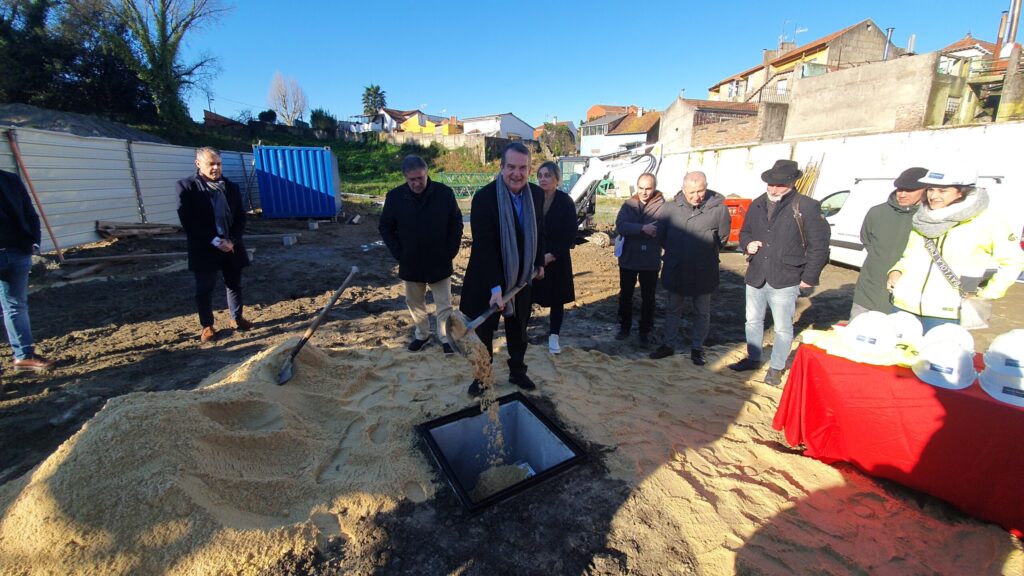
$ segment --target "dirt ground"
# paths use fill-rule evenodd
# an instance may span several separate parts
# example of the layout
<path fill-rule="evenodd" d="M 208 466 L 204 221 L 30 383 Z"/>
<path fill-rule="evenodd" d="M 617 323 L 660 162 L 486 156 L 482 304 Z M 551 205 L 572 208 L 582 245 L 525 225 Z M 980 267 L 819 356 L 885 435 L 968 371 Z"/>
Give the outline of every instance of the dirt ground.
<path fill-rule="evenodd" d="M 9 353 L 0 358 L 4 371 L 0 393 L 0 484 L 16 480 L 43 461 L 111 399 L 132 392 L 192 389 L 213 373 L 301 333 L 353 265 L 361 272 L 312 340 L 323 349 L 402 347 L 412 335 L 394 262 L 379 241 L 376 218 L 370 214 L 357 226 L 325 221 L 313 232 L 304 221 L 251 221 L 248 234 L 300 233 L 297 244 L 285 247 L 279 237 L 249 239 L 256 258 L 243 277 L 247 315 L 256 327 L 242 334 L 228 329 L 226 312 L 218 312 L 219 341 L 211 345 L 200 344 L 192 294 L 193 278 L 187 270 L 164 270 L 177 259 L 140 259 L 111 267 L 75 282 L 65 276 L 80 267 L 50 268 L 32 276 L 31 317 L 39 351 L 58 363 L 50 375 L 14 374 Z M 435 498 L 421 503 L 405 502 L 387 517 L 363 519 L 387 535 L 387 546 L 358 547 L 338 540 L 282 557 L 275 574 L 340 574 L 343 566 L 360 573 L 527 573 L 660 574 L 679 563 L 659 564 L 658 558 L 628 560 L 629 550 L 610 547 L 603 532 L 589 527 L 607 526 L 630 491 L 628 483 L 607 475 L 602 456 L 615 448 L 593 444 L 588 463 L 518 499 L 516 506 L 499 506 L 474 517 L 463 512 L 449 489 L 440 490 Z M 567 310 L 561 345 L 639 361 L 649 352 L 633 340 L 614 341 L 618 274 L 611 246 L 583 240 L 573 252 L 577 301 Z M 741 346 L 743 339 L 743 259 L 738 253 L 723 254 L 722 286 L 714 297 L 708 346 Z M 816 292 L 798 303 L 798 328 L 824 328 L 847 317 L 857 272 L 829 265 Z M 108 242 L 69 252 L 68 258 L 130 253 L 140 254 L 185 251 L 184 241 L 148 239 Z M 996 335 L 1021 324 L 1024 289 L 1019 283 L 995 307 L 992 328 L 974 334 L 979 351 Z M 461 285 L 469 250 L 468 236 L 456 263 L 455 290 Z M 537 309 L 530 333 L 539 341 L 546 335 L 545 314 Z M 900 499 L 916 503 L 928 497 L 890 486 Z M 855 483 L 876 482 L 845 466 L 841 472 Z M 556 419 L 560 410 L 540 393 L 537 401 Z M 664 303 L 660 293 L 654 342 L 659 341 Z M 966 522 L 956 511 L 940 506 L 943 514 Z M 435 342 L 421 354 L 442 354 Z M 223 308 L 224 296 L 219 290 L 214 304 Z M 793 451 L 780 440 L 775 449 Z"/>

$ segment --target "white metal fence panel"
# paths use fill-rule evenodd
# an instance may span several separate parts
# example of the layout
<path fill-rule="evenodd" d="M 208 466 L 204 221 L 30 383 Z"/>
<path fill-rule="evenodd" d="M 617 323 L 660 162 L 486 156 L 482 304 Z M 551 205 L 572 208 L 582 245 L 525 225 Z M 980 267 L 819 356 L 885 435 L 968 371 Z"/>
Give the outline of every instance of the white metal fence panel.
<path fill-rule="evenodd" d="M 64 133 L 18 128 L 15 134 L 23 161 L 41 205 L 36 208 L 46 216 L 58 243 L 63 248 L 98 240 L 94 222 L 101 220 L 140 222 L 141 218 L 124 140 L 81 137 Z M 53 250 L 55 246 L 44 230 L 41 247 L 44 251 Z"/>
<path fill-rule="evenodd" d="M 195 160 L 195 149 L 162 144 L 131 142 L 131 148 L 142 199 L 143 209 L 148 223 L 156 223 L 178 225 L 176 186 L 177 181 L 194 173 L 196 169 Z"/>
<path fill-rule="evenodd" d="M 0 129 L 0 169 L 22 175 L 6 136 L 8 130 L 15 134 L 25 168 L 38 196 L 37 211 L 48 219 L 61 249 L 100 240 L 95 228 L 96 221 L 139 222 L 178 224 L 175 182 L 195 172 L 195 148 L 94 137 L 84 137 L 58 132 L 9 127 Z M 258 193 L 253 175 L 252 153 L 224 152 L 224 174 L 240 186 L 246 208 L 258 207 Z M 44 228 L 42 236 L 42 251 L 54 250 L 53 242 Z"/>

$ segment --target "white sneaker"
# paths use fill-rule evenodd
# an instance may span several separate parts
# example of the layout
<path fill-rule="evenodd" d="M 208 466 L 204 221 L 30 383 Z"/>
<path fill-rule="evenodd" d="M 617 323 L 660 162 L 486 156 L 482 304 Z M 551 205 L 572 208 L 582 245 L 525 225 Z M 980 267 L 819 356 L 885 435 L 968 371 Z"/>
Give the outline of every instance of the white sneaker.
<path fill-rule="evenodd" d="M 549 336 L 549 352 L 552 354 L 560 354 L 561 350 L 559 343 L 559 335 L 553 334 Z"/>

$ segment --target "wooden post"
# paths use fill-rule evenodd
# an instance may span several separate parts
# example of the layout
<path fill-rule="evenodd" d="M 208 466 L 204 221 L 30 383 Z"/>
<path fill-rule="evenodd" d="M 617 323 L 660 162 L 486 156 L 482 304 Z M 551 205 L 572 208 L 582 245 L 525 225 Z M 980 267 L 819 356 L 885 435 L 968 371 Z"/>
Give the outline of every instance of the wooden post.
<path fill-rule="evenodd" d="M 62 264 L 64 261 L 63 254 L 51 227 L 42 205 L 35 190 L 20 153 L 13 128 L 6 131 L 6 135 L 22 176 L 28 186 L 40 215 L 45 225 L 49 235 L 58 255 L 58 259 Z"/>
<path fill-rule="evenodd" d="M 126 145 L 131 173 L 137 201 L 138 208 L 142 223 L 147 223 L 147 217 L 140 184 L 138 178 L 136 165 L 133 152 L 132 144 L 132 140 L 126 140 Z"/>

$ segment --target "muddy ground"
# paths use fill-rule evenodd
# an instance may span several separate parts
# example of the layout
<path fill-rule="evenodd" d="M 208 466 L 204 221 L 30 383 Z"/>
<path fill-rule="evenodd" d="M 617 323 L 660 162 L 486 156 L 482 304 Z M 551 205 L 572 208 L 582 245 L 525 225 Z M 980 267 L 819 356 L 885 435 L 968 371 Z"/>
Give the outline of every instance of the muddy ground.
<path fill-rule="evenodd" d="M 300 233 L 297 245 L 285 246 L 279 237 L 251 238 L 247 244 L 255 250 L 254 264 L 243 275 L 247 315 L 256 327 L 245 334 L 229 330 L 226 312 L 218 312 L 219 341 L 200 345 L 193 299 L 193 276 L 185 269 L 165 270 L 181 258 L 143 259 L 115 265 L 72 283 L 65 276 L 82 266 L 53 267 L 33 275 L 30 302 L 33 329 L 40 353 L 58 362 L 55 371 L 44 375 L 12 373 L 10 353 L 2 354 L 3 373 L 0 394 L 0 484 L 13 480 L 36 466 L 82 426 L 108 399 L 131 392 L 191 389 L 214 372 L 303 331 L 353 265 L 360 267 L 359 275 L 312 340 L 323 348 L 403 346 L 412 335 L 394 262 L 379 241 L 376 218 L 368 213 L 359 225 L 324 222 L 313 232 L 305 221 L 251 221 L 248 234 Z M 499 506 L 479 516 L 467 516 L 447 489 L 425 504 L 404 503 L 394 515 L 377 520 L 379 529 L 389 534 L 390 547 L 362 551 L 357 565 L 367 573 L 404 573 L 413 565 L 430 573 L 443 573 L 461 565 L 463 573 L 529 572 L 618 574 L 627 572 L 623 552 L 605 548 L 604 534 L 587 527 L 605 526 L 630 487 L 602 473 L 601 454 L 610 447 L 592 446 L 590 463 L 571 472 L 571 481 L 549 483 L 514 506 Z M 638 358 L 649 353 L 634 340 L 615 341 L 618 267 L 607 243 L 582 241 L 573 252 L 577 300 L 568 310 L 562 333 L 562 345 L 596 350 L 619 357 Z M 724 253 L 721 289 L 714 297 L 709 345 L 741 345 L 743 340 L 743 258 L 737 253 Z M 814 296 L 798 303 L 798 327 L 826 327 L 847 317 L 857 272 L 829 265 Z M 147 239 L 111 241 L 69 252 L 68 258 L 130 253 L 139 254 L 184 251 L 184 241 Z M 346 549 L 339 545 L 302 551 L 281 560 L 279 573 L 331 573 Z M 992 329 L 974 334 L 981 351 L 992 337 L 1020 323 L 1024 289 L 1019 284 L 996 306 Z M 538 310 L 530 333 L 539 341 L 546 336 L 546 314 Z M 456 264 L 455 291 L 460 286 L 469 250 L 468 236 Z M 664 299 L 660 292 L 655 343 L 660 339 Z M 435 342 L 421 353 L 442 354 Z M 217 290 L 215 304 L 224 307 L 223 291 Z M 547 411 L 557 419 L 557 407 L 547 405 Z M 792 450 L 780 442 L 778 450 Z"/>

